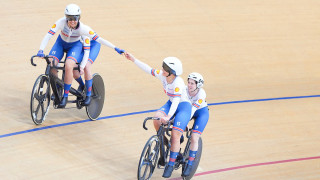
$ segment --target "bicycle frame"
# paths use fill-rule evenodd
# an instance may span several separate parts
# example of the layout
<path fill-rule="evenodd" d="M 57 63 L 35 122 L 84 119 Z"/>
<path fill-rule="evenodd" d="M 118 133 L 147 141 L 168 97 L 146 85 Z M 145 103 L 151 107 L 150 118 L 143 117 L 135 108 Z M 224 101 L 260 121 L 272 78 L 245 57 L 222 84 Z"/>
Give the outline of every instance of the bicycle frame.
<path fill-rule="evenodd" d="M 169 159 L 168 158 L 171 146 L 169 139 L 166 146 L 165 137 L 170 136 L 169 131 L 172 131 L 171 124 L 173 121 L 172 119 L 167 125 L 161 124 L 156 134 L 156 135 L 151 136 L 145 145 L 141 154 L 139 162 L 138 171 L 138 179 L 140 180 L 150 179 L 156 167 L 159 169 L 163 169 L 168 163 Z M 174 171 L 182 167 L 182 172 L 184 169 L 188 161 L 191 141 L 192 131 L 194 127 L 194 122 L 192 128 L 188 128 L 188 125 L 184 131 L 187 138 L 186 144 L 180 148 L 179 153 L 174 164 Z M 186 177 L 181 177 L 184 179 L 191 179 L 196 171 L 201 157 L 202 147 L 202 141 L 200 137 L 199 142 L 199 148 L 196 157 L 194 161 L 195 165 L 190 175 Z M 143 129 L 148 130 L 145 125 L 147 120 L 160 120 L 160 118 L 151 117 L 147 117 L 143 123 Z M 160 153 L 160 158 L 159 156 Z M 160 162 L 161 159 L 161 164 Z"/>
<path fill-rule="evenodd" d="M 164 162 L 167 163 L 167 158 L 166 158 L 169 152 L 171 145 L 170 140 L 168 140 L 168 147 L 166 151 L 165 148 L 164 141 L 165 133 L 170 137 L 171 135 L 169 133 L 171 122 L 170 120 L 169 123 L 167 125 L 161 124 L 157 132 L 156 136 L 159 138 L 160 142 L 160 157 L 163 157 Z M 160 118 L 152 117 L 148 117 L 144 120 L 143 127 L 145 130 L 149 130 L 148 129 L 145 125 L 148 120 L 160 120 Z"/>
<path fill-rule="evenodd" d="M 167 158 L 166 158 L 171 147 L 171 144 L 169 139 L 168 142 L 168 147 L 166 151 L 165 148 L 164 138 L 166 130 L 169 129 L 169 124 L 167 127 L 163 127 L 166 125 L 161 125 L 159 128 L 158 132 L 157 133 L 158 138 L 159 136 L 160 142 L 160 158 L 162 157 L 166 165 L 167 161 Z"/>
<path fill-rule="evenodd" d="M 164 141 L 165 133 L 170 137 L 169 131 L 172 130 L 170 127 L 172 124 L 170 123 L 174 120 L 170 120 L 168 124 L 167 125 L 161 124 L 157 132 L 157 135 L 160 141 L 160 157 L 163 157 L 164 162 L 167 163 L 167 156 L 171 146 L 170 140 L 168 140 L 168 147 L 166 151 L 165 148 Z M 187 141 L 184 149 L 183 150 L 183 155 L 182 153 L 183 158 L 181 162 L 183 163 L 184 162 L 187 160 L 189 154 L 189 150 L 190 148 L 192 131 L 194 127 L 194 125 L 193 123 L 192 128 L 185 127 L 188 128 L 185 130 Z M 148 130 L 145 125 L 146 121 L 151 120 L 160 120 L 160 118 L 150 117 L 149 117 L 144 120 L 143 127 L 146 130 Z M 175 168 L 179 168 L 181 163 L 178 164 L 180 165 Z M 189 122 L 191 121 L 195 119 L 191 119 Z M 181 148 L 180 149 L 181 151 Z"/>
<path fill-rule="evenodd" d="M 65 67 L 59 67 L 57 66 L 53 63 L 51 63 L 50 59 L 53 59 L 53 57 L 48 55 L 43 57 L 46 60 L 47 64 L 45 72 L 45 75 L 49 77 L 50 85 L 54 95 L 57 99 L 57 104 L 61 103 L 62 97 L 60 97 L 58 91 L 57 84 L 61 87 L 65 86 L 64 85 L 63 78 L 64 80 L 64 75 Z M 55 75 L 51 73 L 51 69 L 63 70 L 62 80 L 60 79 Z M 69 92 L 74 95 L 78 97 L 83 97 L 83 96 L 80 92 L 75 89 L 71 87 Z M 34 63 L 33 59 L 38 56 L 35 55 L 31 57 L 31 64 L 34 66 L 38 66 Z M 79 65 L 77 62 L 78 67 L 75 67 L 74 70 L 79 70 Z M 63 61 L 59 63 L 65 63 L 65 61 Z M 74 101 L 73 103 L 75 103 Z"/>

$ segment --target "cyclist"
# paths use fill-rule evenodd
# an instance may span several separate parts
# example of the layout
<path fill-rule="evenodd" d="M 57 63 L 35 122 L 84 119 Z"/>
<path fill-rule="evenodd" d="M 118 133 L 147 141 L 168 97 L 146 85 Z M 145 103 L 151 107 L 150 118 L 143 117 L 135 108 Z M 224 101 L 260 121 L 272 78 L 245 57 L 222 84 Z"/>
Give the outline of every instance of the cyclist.
<path fill-rule="evenodd" d="M 83 41 L 83 47 L 79 37 L 86 36 L 91 38 L 98 37 L 91 28 L 79 21 L 80 19 L 81 11 L 79 6 L 75 4 L 68 4 L 65 9 L 65 17 L 60 18 L 51 28 L 42 41 L 40 46 L 40 50 L 38 51 L 37 56 L 44 57 L 43 51 L 52 37 L 57 31 L 61 31 L 56 41 L 49 54 L 49 55 L 53 57 L 54 64 L 58 64 L 66 51 L 65 73 L 64 82 L 64 93 L 63 98 L 61 102 L 58 106 L 60 108 L 65 108 L 68 98 L 69 91 L 71 87 L 72 80 L 73 68 L 76 67 L 76 63 L 80 63 L 83 59 L 86 63 L 90 53 L 90 41 Z M 83 63 L 81 68 L 80 66 L 80 71 L 83 75 L 85 65 Z M 113 48 L 119 53 L 123 53 L 123 50 L 117 48 Z M 84 47 L 84 54 L 82 58 L 82 48 Z M 57 75 L 57 72 L 52 72 L 56 75 Z"/>
<path fill-rule="evenodd" d="M 156 112 L 155 117 L 161 118 L 160 122 L 155 120 L 153 125 L 157 131 L 162 123 L 165 124 L 175 115 L 175 119 L 173 123 L 172 133 L 171 140 L 170 159 L 167 165 L 164 170 L 163 177 L 167 178 L 171 176 L 174 166 L 175 161 L 179 152 L 180 144 L 180 138 L 190 119 L 191 111 L 191 104 L 186 91 L 185 85 L 183 80 L 180 76 L 183 71 L 181 62 L 178 58 L 174 57 L 168 57 L 163 60 L 162 70 L 153 69 L 130 54 L 125 52 L 126 58 L 130 60 L 136 64 L 140 68 L 146 72 L 160 79 L 163 85 L 164 91 L 169 98 L 166 104 L 165 104 Z"/>
<path fill-rule="evenodd" d="M 193 132 L 191 138 L 191 142 L 189 154 L 189 157 L 187 165 L 182 174 L 182 176 L 189 176 L 192 168 L 193 162 L 195 158 L 198 148 L 198 141 L 205 128 L 209 118 L 209 113 L 208 106 L 205 99 L 206 99 L 206 95 L 205 90 L 201 87 L 203 87 L 204 81 L 203 76 L 198 73 L 194 72 L 189 74 L 188 79 L 188 86 L 186 87 L 188 96 L 192 104 L 191 118 L 194 118 L 194 127 Z"/>

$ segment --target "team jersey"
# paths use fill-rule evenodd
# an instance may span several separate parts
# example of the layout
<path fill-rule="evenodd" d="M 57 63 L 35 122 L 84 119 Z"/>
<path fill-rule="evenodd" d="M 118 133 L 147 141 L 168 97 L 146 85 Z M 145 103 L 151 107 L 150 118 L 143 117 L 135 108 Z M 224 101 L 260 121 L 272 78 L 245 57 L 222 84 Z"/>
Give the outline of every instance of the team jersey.
<path fill-rule="evenodd" d="M 146 64 L 142 62 L 137 59 L 135 59 L 134 63 L 140 68 L 149 74 L 150 74 L 161 80 L 165 94 L 169 97 L 169 99 L 172 103 L 170 110 L 168 114 L 170 116 L 172 116 L 176 110 L 177 107 L 180 102 L 186 102 L 190 103 L 190 101 L 187 95 L 187 93 L 183 79 L 181 77 L 177 76 L 171 84 L 168 83 L 165 76 L 162 75 L 162 70 L 157 70 L 152 68 Z"/>
<path fill-rule="evenodd" d="M 86 35 L 93 38 L 93 39 L 97 39 L 99 36 L 96 34 L 94 32 L 90 27 L 84 24 L 80 21 L 77 23 L 79 23 L 76 29 L 70 28 L 65 17 L 63 17 L 56 21 L 55 23 L 51 28 L 48 33 L 48 34 L 53 36 L 57 32 L 60 30 L 61 30 L 60 35 L 62 39 L 66 42 L 74 42 L 79 41 L 82 35 Z M 44 49 L 40 48 L 41 49 L 43 50 Z"/>
<path fill-rule="evenodd" d="M 75 42 L 80 40 L 83 44 L 84 54 L 83 59 L 80 66 L 84 68 L 88 60 L 88 58 L 90 50 L 90 40 L 94 40 L 96 41 L 112 48 L 116 48 L 115 47 L 112 43 L 101 38 L 88 26 L 84 24 L 80 21 L 77 23 L 79 23 L 76 29 L 70 28 L 65 17 L 62 17 L 53 25 L 43 40 L 40 46 L 40 50 L 44 50 L 49 41 L 53 35 L 60 30 L 60 36 L 62 40 L 68 43 L 70 43 Z"/>
<path fill-rule="evenodd" d="M 162 75 L 162 70 L 157 70 L 150 67 L 147 64 L 143 63 L 137 59 L 136 58 L 135 63 L 136 65 L 146 72 L 159 79 L 162 83 L 164 92 L 168 96 L 170 101 L 172 102 L 174 97 L 179 97 L 180 99 L 179 103 L 180 102 L 190 102 L 189 97 L 188 99 L 187 93 L 183 79 L 181 77 L 177 76 L 171 84 L 168 83 L 165 76 Z"/>
<path fill-rule="evenodd" d="M 188 93 L 188 88 L 186 85 L 185 89 L 187 92 L 188 99 L 191 101 L 192 106 L 192 110 L 191 117 L 192 117 L 196 110 L 203 108 L 203 107 L 207 107 L 207 103 L 205 99 L 206 99 L 206 93 L 204 89 L 202 88 L 200 88 L 199 92 L 194 96 L 190 96 L 189 91 Z"/>

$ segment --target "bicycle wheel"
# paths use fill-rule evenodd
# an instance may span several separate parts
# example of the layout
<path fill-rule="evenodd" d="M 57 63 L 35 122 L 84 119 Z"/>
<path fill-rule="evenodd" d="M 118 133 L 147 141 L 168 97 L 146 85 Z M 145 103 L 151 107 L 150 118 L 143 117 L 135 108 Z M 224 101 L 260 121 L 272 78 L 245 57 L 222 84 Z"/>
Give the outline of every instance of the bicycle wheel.
<path fill-rule="evenodd" d="M 48 114 L 50 102 L 50 83 L 48 77 L 45 75 L 40 75 L 37 79 L 33 87 L 32 93 L 31 96 L 30 108 L 31 114 L 32 119 L 35 124 L 38 125 L 42 124 L 45 119 L 46 115 Z"/>
<path fill-rule="evenodd" d="M 91 102 L 89 106 L 86 106 L 86 112 L 88 116 L 91 120 L 96 120 L 99 116 L 103 108 L 105 96 L 105 90 L 104 83 L 102 78 L 99 74 L 95 73 L 93 76 L 92 89 L 92 98 Z"/>
<path fill-rule="evenodd" d="M 190 180 L 194 175 L 197 169 L 201 158 L 202 150 L 202 138 L 200 137 L 198 141 L 198 150 L 195 158 L 193 162 L 192 169 L 190 175 L 186 177 L 181 177 L 185 180 Z M 182 171 L 183 173 L 184 168 L 183 166 Z M 186 163 L 188 162 L 187 160 Z M 188 148 L 189 150 L 189 147 Z"/>
<path fill-rule="evenodd" d="M 158 136 L 154 135 L 149 139 L 144 147 L 143 152 L 142 150 L 141 156 L 139 161 L 137 177 L 138 177 L 138 180 L 145 180 L 150 179 L 158 162 L 158 158 L 160 149 L 160 144 Z"/>

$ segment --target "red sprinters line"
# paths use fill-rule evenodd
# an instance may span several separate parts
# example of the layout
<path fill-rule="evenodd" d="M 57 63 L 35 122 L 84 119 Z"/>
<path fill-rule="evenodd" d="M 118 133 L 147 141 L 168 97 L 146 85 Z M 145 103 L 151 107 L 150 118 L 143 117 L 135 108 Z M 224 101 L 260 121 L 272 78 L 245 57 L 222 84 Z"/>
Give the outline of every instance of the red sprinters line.
<path fill-rule="evenodd" d="M 260 163 L 245 165 L 233 167 L 221 169 L 209 171 L 204 172 L 195 174 L 194 176 L 200 176 L 204 175 L 217 173 L 221 172 L 234 170 L 239 169 L 251 167 L 254 167 L 266 165 L 271 165 L 275 164 L 286 163 L 298 161 L 311 160 L 316 159 L 320 159 L 320 156 L 317 156 L 313 157 L 301 158 L 285 160 L 269 162 Z M 170 179 L 173 180 L 182 179 L 180 178 L 173 178 L 175 179 Z"/>

